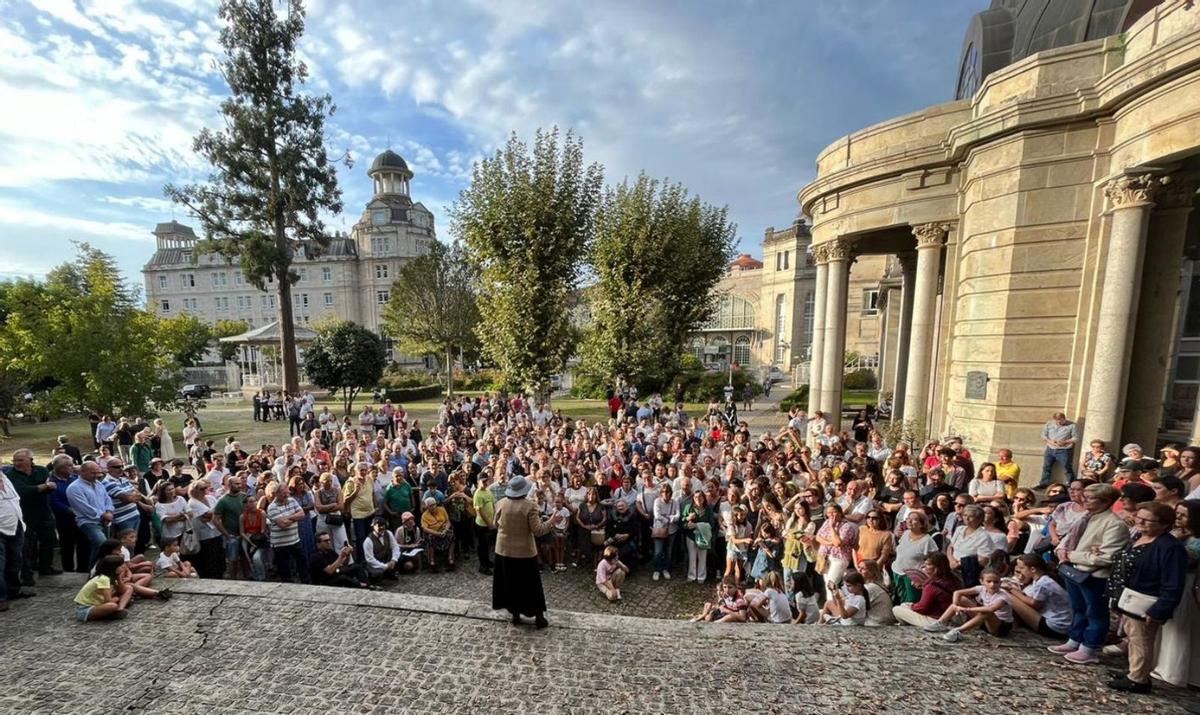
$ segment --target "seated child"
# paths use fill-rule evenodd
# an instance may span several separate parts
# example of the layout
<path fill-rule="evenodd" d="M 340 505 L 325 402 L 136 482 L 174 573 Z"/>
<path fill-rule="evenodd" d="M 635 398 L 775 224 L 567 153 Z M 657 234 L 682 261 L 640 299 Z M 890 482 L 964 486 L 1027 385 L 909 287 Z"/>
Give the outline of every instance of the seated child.
<path fill-rule="evenodd" d="M 127 615 L 127 608 L 133 592 L 127 590 L 120 594 L 116 593 L 117 573 L 124 563 L 122 557 L 110 555 L 99 559 L 94 567 L 92 578 L 85 583 L 75 598 L 75 617 L 81 622 L 114 619 L 124 619 Z"/>
<path fill-rule="evenodd" d="M 792 572 L 792 587 L 794 594 L 794 609 L 796 613 L 793 623 L 811 625 L 817 624 L 819 620 L 819 609 L 816 591 L 808 574 L 803 572 Z"/>
<path fill-rule="evenodd" d="M 198 574 L 190 562 L 181 559 L 179 542 L 178 538 L 167 538 L 162 545 L 162 552 L 155 563 L 156 573 L 169 578 L 198 578 Z"/>
<path fill-rule="evenodd" d="M 137 531 L 133 529 L 123 529 L 117 535 L 117 540 L 121 542 L 121 554 L 130 570 L 134 575 L 148 574 L 152 576 L 154 572 L 154 564 L 146 559 L 144 555 L 140 554 L 134 555 L 137 539 Z"/>
<path fill-rule="evenodd" d="M 627 566 L 618 559 L 618 550 L 611 545 L 604 548 L 603 555 L 596 568 L 595 579 L 598 588 L 610 602 L 616 602 L 621 600 L 620 588 L 629 570 Z"/>
<path fill-rule="evenodd" d="M 860 626 L 865 624 L 869 613 L 870 603 L 863 576 L 858 571 L 852 571 L 843 576 L 843 588 L 834 588 L 830 590 L 830 597 L 822 610 L 822 623 L 827 625 Z"/>
<path fill-rule="evenodd" d="M 745 622 L 746 616 L 747 602 L 739 590 L 735 581 L 728 579 L 720 583 L 717 590 L 717 602 L 706 602 L 701 614 L 690 620 L 694 622 L 707 621 L 732 622 Z"/>
<path fill-rule="evenodd" d="M 989 634 L 998 637 L 1005 637 L 1011 632 L 1014 622 L 1014 615 L 1010 594 L 1001 589 L 1001 575 L 989 567 L 981 572 L 981 585 L 955 591 L 952 603 L 938 620 L 924 626 L 924 630 L 933 633 L 945 631 L 944 639 L 949 642 L 959 642 L 963 634 L 982 625 Z M 947 628 L 951 620 L 960 615 L 966 617 L 966 621 L 956 628 Z"/>

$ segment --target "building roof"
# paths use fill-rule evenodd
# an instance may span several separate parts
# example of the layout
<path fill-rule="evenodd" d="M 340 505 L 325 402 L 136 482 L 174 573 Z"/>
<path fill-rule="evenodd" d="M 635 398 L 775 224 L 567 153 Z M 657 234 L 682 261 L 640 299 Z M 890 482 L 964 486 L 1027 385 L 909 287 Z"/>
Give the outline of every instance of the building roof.
<path fill-rule="evenodd" d="M 405 160 L 398 154 L 389 149 L 376 156 L 368 171 L 369 175 L 381 170 L 388 169 L 395 169 L 412 174 Z"/>
<path fill-rule="evenodd" d="M 195 237 L 194 231 L 190 226 L 182 224 L 174 220 L 168 222 L 158 223 L 153 233 L 156 234 L 184 234 L 190 236 Z"/>
<path fill-rule="evenodd" d="M 238 335 L 220 338 L 219 342 L 224 343 L 247 344 L 275 344 L 281 340 L 281 325 L 279 321 L 273 321 L 265 325 L 250 330 Z M 311 342 L 316 336 L 316 332 L 308 328 L 300 326 L 294 326 L 296 342 Z"/>
<path fill-rule="evenodd" d="M 728 265 L 732 269 L 751 270 L 764 268 L 763 262 L 756 259 L 749 254 L 741 254 Z"/>

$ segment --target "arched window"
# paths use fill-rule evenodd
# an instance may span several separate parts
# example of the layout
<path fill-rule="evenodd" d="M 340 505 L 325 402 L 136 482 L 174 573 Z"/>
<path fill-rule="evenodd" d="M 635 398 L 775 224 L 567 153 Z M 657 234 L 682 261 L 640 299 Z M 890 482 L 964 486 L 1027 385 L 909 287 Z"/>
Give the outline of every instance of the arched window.
<path fill-rule="evenodd" d="M 747 336 L 740 336 L 734 341 L 733 354 L 733 362 L 740 366 L 744 367 L 749 365 L 751 360 L 750 341 Z"/>
<path fill-rule="evenodd" d="M 705 342 L 702 337 L 692 337 L 689 348 L 690 353 L 703 362 L 704 358 L 704 350 Z"/>
<path fill-rule="evenodd" d="M 729 339 L 722 335 L 714 335 L 709 338 L 708 344 L 709 350 L 707 351 L 710 357 L 722 360 L 728 360 L 730 356 L 729 353 Z"/>
<path fill-rule="evenodd" d="M 755 312 L 754 305 L 747 299 L 729 294 L 721 296 L 716 311 L 702 328 L 710 330 L 726 330 L 753 329 L 755 325 Z"/>

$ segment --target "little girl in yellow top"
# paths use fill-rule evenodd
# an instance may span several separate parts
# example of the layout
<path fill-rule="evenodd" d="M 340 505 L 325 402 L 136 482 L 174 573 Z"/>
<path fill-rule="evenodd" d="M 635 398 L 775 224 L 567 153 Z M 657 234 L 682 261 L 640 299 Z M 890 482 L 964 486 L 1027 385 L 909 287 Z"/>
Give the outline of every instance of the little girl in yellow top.
<path fill-rule="evenodd" d="M 133 595 L 132 589 L 123 589 L 121 593 L 117 593 L 118 572 L 124 565 L 124 557 L 116 555 L 108 555 L 97 561 L 94 577 L 85 583 L 75 598 L 75 614 L 77 619 L 82 622 L 111 619 L 121 619 L 127 616 L 126 609 Z"/>

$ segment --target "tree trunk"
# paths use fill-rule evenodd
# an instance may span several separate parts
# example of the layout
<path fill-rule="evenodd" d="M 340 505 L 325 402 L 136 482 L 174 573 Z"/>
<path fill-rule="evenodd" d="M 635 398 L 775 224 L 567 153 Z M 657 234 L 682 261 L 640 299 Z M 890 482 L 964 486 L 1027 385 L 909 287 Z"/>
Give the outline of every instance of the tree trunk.
<path fill-rule="evenodd" d="M 445 351 L 447 380 L 447 396 L 452 399 L 454 397 L 453 386 L 453 373 L 452 350 L 452 346 L 447 346 Z"/>
<path fill-rule="evenodd" d="M 283 389 L 294 396 L 299 393 L 298 372 L 298 364 L 296 351 L 295 330 L 290 285 L 285 277 L 278 278 L 279 315 L 281 332 L 281 356 L 283 372 Z"/>

